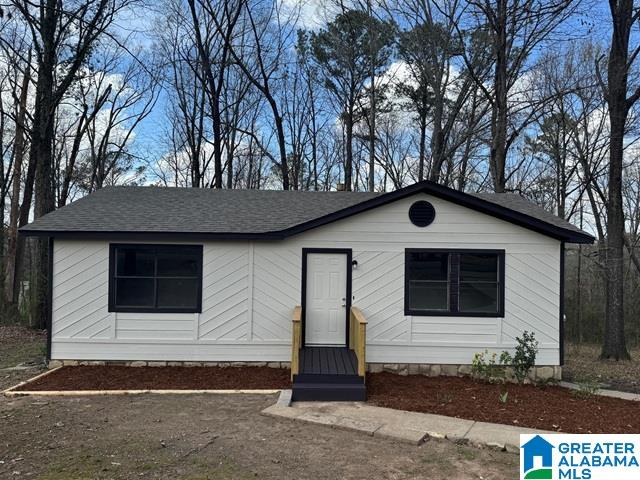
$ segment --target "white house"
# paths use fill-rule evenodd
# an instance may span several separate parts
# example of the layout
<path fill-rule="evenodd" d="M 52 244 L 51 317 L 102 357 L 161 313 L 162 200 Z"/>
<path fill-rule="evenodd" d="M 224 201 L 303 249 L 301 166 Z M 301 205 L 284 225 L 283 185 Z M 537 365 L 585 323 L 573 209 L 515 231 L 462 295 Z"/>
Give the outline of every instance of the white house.
<path fill-rule="evenodd" d="M 292 362 L 296 398 L 362 398 L 364 368 L 379 369 L 381 365 L 413 371 L 447 371 L 469 364 L 477 351 L 511 349 L 524 330 L 533 331 L 540 343 L 538 365 L 556 367 L 563 364 L 563 270 L 565 242 L 592 243 L 594 237 L 514 194 L 466 194 L 426 181 L 391 193 L 321 192 L 193 189 L 146 187 L 108 187 L 40 218 L 20 230 L 24 235 L 49 237 L 51 254 L 50 360 L 225 362 Z"/>

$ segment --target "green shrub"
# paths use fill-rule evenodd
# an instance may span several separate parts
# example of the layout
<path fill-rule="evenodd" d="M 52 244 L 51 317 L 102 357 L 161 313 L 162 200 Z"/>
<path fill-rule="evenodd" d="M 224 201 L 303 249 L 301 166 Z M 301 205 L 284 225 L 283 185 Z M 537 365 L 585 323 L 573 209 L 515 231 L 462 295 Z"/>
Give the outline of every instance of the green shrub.
<path fill-rule="evenodd" d="M 506 367 L 511 366 L 516 379 L 521 385 L 525 380 L 530 370 L 534 367 L 539 344 L 535 337 L 534 333 L 524 331 L 522 337 L 516 337 L 517 345 L 515 348 L 515 355 L 512 357 L 507 351 L 503 351 L 499 357 L 495 352 L 490 354 L 488 350 L 474 354 L 471 368 L 472 376 L 491 382 L 504 382 L 506 377 Z"/>
<path fill-rule="evenodd" d="M 571 391 L 575 396 L 579 398 L 584 399 L 590 398 L 597 394 L 599 387 L 599 383 L 595 379 L 591 378 L 586 378 L 576 381 L 577 389 Z"/>
<path fill-rule="evenodd" d="M 473 377 L 482 379 L 493 383 L 498 382 L 504 382 L 506 375 L 506 368 L 511 362 L 511 358 L 508 352 L 503 351 L 499 358 L 495 352 L 490 354 L 487 349 L 484 352 L 475 354 L 472 362 L 471 372 Z"/>
<path fill-rule="evenodd" d="M 522 337 L 515 337 L 518 344 L 515 348 L 515 354 L 512 360 L 512 364 L 514 375 L 519 383 L 522 384 L 525 380 L 530 370 L 535 366 L 535 362 L 538 351 L 539 342 L 536 340 L 533 332 L 524 331 Z"/>

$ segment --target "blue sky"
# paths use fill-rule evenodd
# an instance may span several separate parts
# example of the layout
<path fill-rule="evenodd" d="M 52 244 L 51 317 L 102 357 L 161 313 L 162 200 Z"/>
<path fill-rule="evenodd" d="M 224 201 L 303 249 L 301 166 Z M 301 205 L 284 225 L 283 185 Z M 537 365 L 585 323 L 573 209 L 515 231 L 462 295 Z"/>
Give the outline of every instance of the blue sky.
<path fill-rule="evenodd" d="M 580 4 L 578 12 L 553 36 L 551 44 L 555 45 L 559 42 L 574 38 L 582 38 L 589 37 L 606 45 L 610 42 L 610 18 L 608 2 L 596 0 L 585 0 Z M 161 157 L 164 152 L 165 146 L 163 140 L 165 134 L 166 108 L 167 92 L 162 91 L 153 111 L 137 128 L 135 148 L 139 155 L 150 160 Z M 129 42 L 141 44 L 152 50 L 154 39 L 154 31 L 156 24 L 162 13 L 156 10 L 156 4 L 151 4 L 144 7 L 136 7 L 118 20 L 118 28 L 123 36 L 129 36 Z M 322 1 L 312 0 L 305 3 L 301 17 L 302 26 L 309 28 L 320 28 L 323 20 L 326 16 L 326 12 L 321 8 Z M 285 4 L 293 5 L 299 0 L 283 0 Z"/>

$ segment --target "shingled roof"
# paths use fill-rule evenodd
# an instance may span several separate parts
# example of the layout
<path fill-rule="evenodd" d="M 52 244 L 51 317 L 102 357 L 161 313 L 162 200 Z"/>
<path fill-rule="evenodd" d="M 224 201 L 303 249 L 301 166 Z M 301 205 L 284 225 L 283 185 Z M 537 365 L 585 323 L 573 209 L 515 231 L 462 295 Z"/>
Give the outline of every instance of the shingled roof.
<path fill-rule="evenodd" d="M 469 195 L 429 182 L 420 183 L 389 193 L 252 190 L 228 190 L 150 187 L 107 187 L 40 218 L 20 229 L 21 234 L 60 237 L 91 237 L 123 235 L 143 236 L 174 235 L 225 238 L 250 238 L 280 239 L 390 202 L 420 192 L 428 193 L 569 242 L 593 242 L 593 237 L 569 223 L 514 194 L 485 194 Z"/>

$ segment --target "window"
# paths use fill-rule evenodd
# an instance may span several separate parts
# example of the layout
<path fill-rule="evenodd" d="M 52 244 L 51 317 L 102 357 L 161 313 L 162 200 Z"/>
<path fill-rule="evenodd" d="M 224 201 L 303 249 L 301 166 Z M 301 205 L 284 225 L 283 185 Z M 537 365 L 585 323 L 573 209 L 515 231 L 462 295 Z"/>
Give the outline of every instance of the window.
<path fill-rule="evenodd" d="M 202 246 L 168 245 L 132 245 L 111 245 L 110 252 L 109 310 L 123 312 L 175 312 L 192 313 L 201 311 L 202 257 Z"/>
<path fill-rule="evenodd" d="M 449 255 L 445 253 L 419 252 L 412 252 L 407 267 L 409 294 L 412 309 L 424 311 L 447 311 L 449 307 Z"/>
<path fill-rule="evenodd" d="M 504 251 L 492 250 L 451 250 L 407 249 L 405 253 L 405 315 L 495 316 L 504 316 Z"/>

